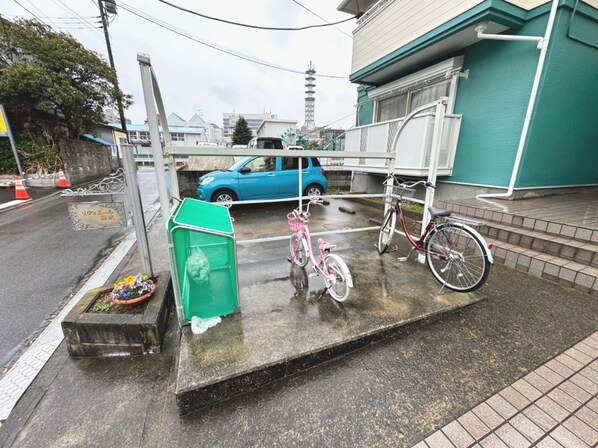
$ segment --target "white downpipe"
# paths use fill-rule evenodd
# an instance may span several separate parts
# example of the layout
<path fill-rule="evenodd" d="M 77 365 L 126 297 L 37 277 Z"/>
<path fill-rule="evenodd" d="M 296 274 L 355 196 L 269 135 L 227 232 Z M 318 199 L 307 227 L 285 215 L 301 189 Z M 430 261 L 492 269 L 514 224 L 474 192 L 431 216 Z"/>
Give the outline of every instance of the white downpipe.
<path fill-rule="evenodd" d="M 484 25 L 476 27 L 479 37 L 483 39 L 538 41 L 538 46 L 540 49 L 540 54 L 530 96 L 521 134 L 515 159 L 508 189 L 506 193 L 496 193 L 480 194 L 476 196 L 476 199 L 485 198 L 508 198 L 512 196 L 522 157 L 532 116 L 534 111 L 537 93 L 546 57 L 547 50 L 553 28 L 559 0 L 552 0 L 551 9 L 544 37 L 524 36 L 483 35 Z M 503 39 L 506 37 L 510 39 Z"/>
<path fill-rule="evenodd" d="M 515 41 L 528 41 L 537 42 L 539 50 L 542 46 L 541 43 L 545 38 L 541 36 L 512 35 L 494 34 L 483 34 L 487 28 L 487 22 L 482 22 L 473 29 L 477 32 L 477 37 L 480 39 L 494 40 Z"/>

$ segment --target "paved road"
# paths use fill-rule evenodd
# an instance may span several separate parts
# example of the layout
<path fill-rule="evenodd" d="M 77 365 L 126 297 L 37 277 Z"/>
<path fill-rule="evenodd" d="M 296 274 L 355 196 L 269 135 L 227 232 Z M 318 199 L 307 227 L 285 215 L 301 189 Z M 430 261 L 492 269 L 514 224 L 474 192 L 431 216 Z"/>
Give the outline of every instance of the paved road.
<path fill-rule="evenodd" d="M 110 229 L 86 231 L 73 231 L 68 215 L 67 203 L 75 199 L 53 195 L 0 213 L 0 263 L 1 268 L 0 310 L 0 368 L 11 364 L 31 339 L 47 324 L 47 320 L 63 306 L 77 289 L 81 282 L 110 251 L 123 234 L 125 229 Z M 157 201 L 154 170 L 143 166 L 139 171 L 139 182 L 145 207 Z"/>

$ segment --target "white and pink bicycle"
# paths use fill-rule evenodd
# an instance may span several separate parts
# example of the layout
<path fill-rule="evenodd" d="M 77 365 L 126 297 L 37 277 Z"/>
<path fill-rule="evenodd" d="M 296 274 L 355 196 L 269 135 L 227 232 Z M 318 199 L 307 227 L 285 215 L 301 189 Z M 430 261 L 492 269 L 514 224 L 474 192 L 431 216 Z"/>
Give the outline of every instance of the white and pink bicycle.
<path fill-rule="evenodd" d="M 300 206 L 287 215 L 289 229 L 294 232 L 290 239 L 290 248 L 288 260 L 303 268 L 311 260 L 314 272 L 311 276 L 321 275 L 325 283 L 325 289 L 334 300 L 342 303 L 346 300 L 353 285 L 351 274 L 345 262 L 337 255 L 330 252 L 336 245 L 326 242 L 321 237 L 317 240 L 319 252 L 318 260 L 314 257 L 310 231 L 308 226 L 310 214 L 309 209 L 310 205 L 323 205 L 323 199 L 312 195 L 304 212 Z"/>

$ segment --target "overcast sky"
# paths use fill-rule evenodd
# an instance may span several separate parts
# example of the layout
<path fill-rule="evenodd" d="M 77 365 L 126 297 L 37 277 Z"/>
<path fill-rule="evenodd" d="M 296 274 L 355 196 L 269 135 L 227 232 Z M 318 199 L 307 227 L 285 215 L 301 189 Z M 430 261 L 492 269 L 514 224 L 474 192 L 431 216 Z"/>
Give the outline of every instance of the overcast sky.
<path fill-rule="evenodd" d="M 249 62 L 213 49 L 158 26 L 126 10 L 131 9 L 161 21 L 195 38 L 263 61 L 303 72 L 311 59 L 319 74 L 341 76 L 345 79 L 317 77 L 315 119 L 316 125 L 348 128 L 355 123 L 356 86 L 348 81 L 351 63 L 352 31 L 355 26 L 355 19 L 336 26 L 298 31 L 263 31 L 215 22 L 177 10 L 156 0 L 117 0 L 118 14 L 112 18 L 109 28 L 115 62 L 122 90 L 133 96 L 134 103 L 125 113 L 134 123 L 142 123 L 146 116 L 142 93 L 137 53 L 149 54 L 161 89 L 167 113 L 176 113 L 186 120 L 197 112 L 207 121 L 222 126 L 222 114 L 226 112 L 251 113 L 271 112 L 280 118 L 297 120 L 299 127 L 304 123 L 304 75 L 279 70 Z M 221 0 L 217 1 L 167 0 L 172 3 L 204 14 L 233 21 L 271 27 L 295 27 L 326 23 L 301 7 L 299 3 L 331 23 L 350 16 L 336 11 L 341 0 Z M 13 20 L 19 17 L 30 18 L 34 15 L 53 27 L 69 33 L 88 48 L 108 59 L 96 0 L 3 0 L 2 14 Z"/>

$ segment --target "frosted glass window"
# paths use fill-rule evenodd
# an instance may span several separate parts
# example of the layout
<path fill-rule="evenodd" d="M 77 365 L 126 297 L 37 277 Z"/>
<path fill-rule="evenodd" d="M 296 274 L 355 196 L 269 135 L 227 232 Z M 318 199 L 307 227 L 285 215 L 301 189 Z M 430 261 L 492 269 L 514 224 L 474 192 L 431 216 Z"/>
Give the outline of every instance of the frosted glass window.
<path fill-rule="evenodd" d="M 450 86 L 450 80 L 446 80 L 423 88 L 416 91 L 411 92 L 411 99 L 409 109 L 409 113 L 419 107 L 439 99 L 444 96 L 448 97 Z"/>
<path fill-rule="evenodd" d="M 407 93 L 405 93 L 400 95 L 394 96 L 390 98 L 382 100 L 378 102 L 377 117 L 377 122 L 395 119 L 405 116 L 406 114 L 407 103 L 408 97 Z"/>

